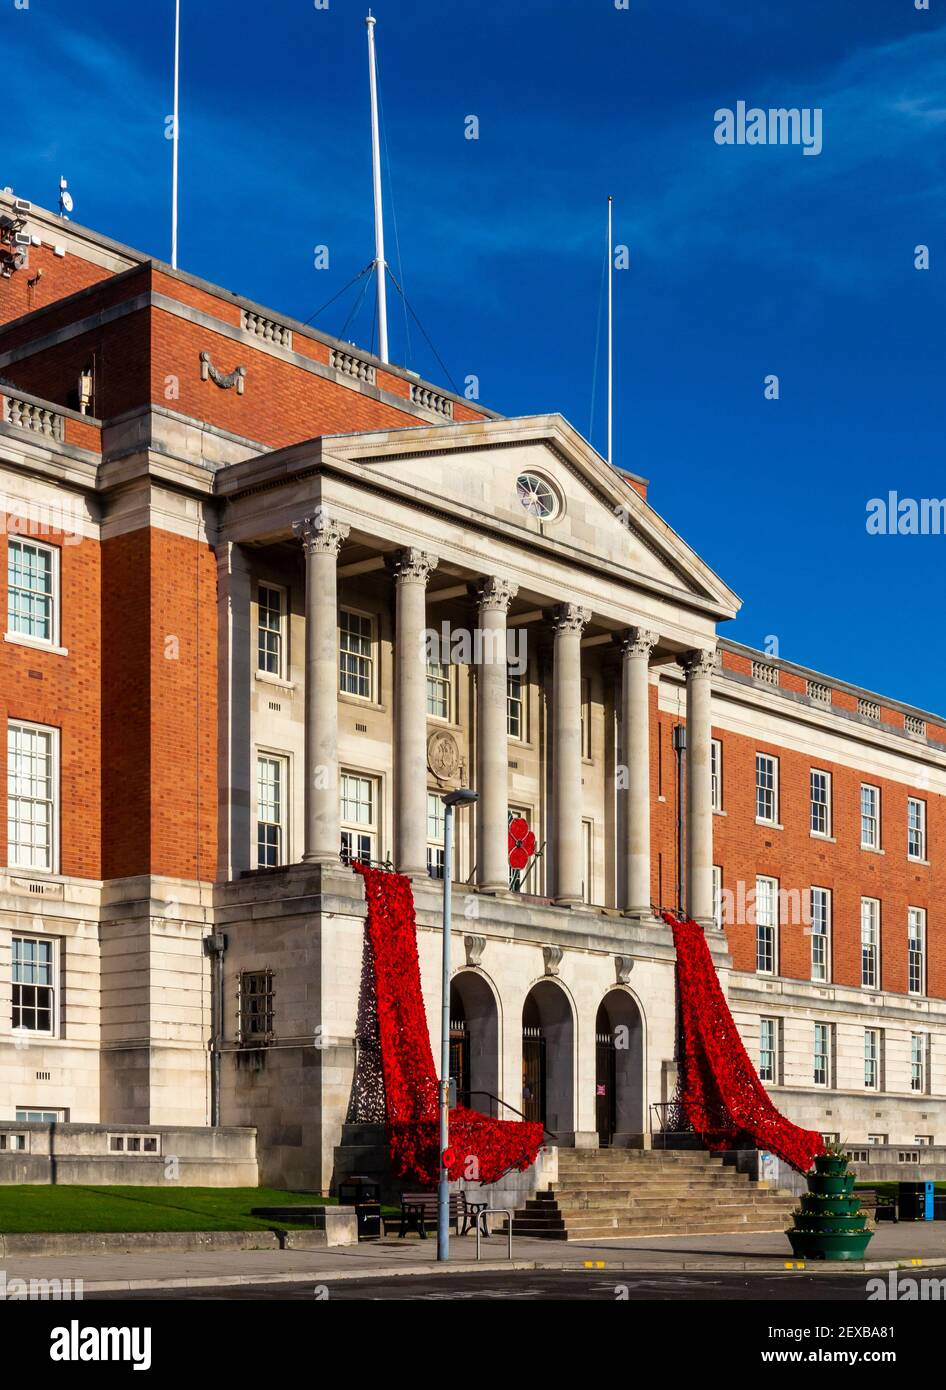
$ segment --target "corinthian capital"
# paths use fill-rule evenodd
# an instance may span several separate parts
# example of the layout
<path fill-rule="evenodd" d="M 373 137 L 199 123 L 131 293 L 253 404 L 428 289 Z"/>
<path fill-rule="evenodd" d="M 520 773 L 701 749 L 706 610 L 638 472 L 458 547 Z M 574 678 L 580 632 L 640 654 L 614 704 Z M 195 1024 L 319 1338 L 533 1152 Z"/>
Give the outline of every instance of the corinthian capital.
<path fill-rule="evenodd" d="M 420 583 L 426 585 L 430 575 L 439 563 L 437 557 L 416 548 L 407 548 L 396 555 L 391 561 L 391 567 L 397 583 Z"/>
<path fill-rule="evenodd" d="M 319 509 L 317 512 L 293 523 L 293 531 L 302 542 L 307 554 L 332 553 L 337 556 L 342 544 L 349 534 L 351 528 L 346 524 L 335 521 Z"/>
<path fill-rule="evenodd" d="M 680 663 L 688 677 L 693 676 L 711 676 L 716 668 L 718 660 L 716 649 L 698 649 L 687 653 L 680 658 Z"/>
<path fill-rule="evenodd" d="M 489 577 L 481 580 L 477 586 L 477 593 L 479 612 L 496 611 L 507 613 L 511 602 L 518 592 L 518 586 L 505 578 L 495 577 Z"/>
<path fill-rule="evenodd" d="M 637 627 L 630 627 L 627 632 L 622 642 L 622 652 L 625 657 L 642 657 L 648 660 L 659 639 L 659 634 L 655 631 Z"/>
<path fill-rule="evenodd" d="M 590 610 L 572 603 L 564 603 L 557 607 L 553 620 L 553 624 L 557 632 L 581 634 L 591 617 Z"/>

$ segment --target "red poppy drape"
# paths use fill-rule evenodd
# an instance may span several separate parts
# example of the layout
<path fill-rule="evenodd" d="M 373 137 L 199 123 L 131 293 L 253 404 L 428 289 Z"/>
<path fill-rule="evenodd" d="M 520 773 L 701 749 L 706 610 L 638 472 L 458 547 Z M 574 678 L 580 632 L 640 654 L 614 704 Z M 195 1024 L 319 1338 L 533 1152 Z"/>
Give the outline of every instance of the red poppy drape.
<path fill-rule="evenodd" d="M 688 1121 L 713 1151 L 749 1147 L 770 1151 L 804 1174 L 810 1170 L 815 1156 L 825 1149 L 819 1133 L 802 1129 L 784 1117 L 773 1105 L 744 1047 L 720 985 L 703 929 L 691 920 L 679 920 L 666 911 L 662 915 L 672 929 L 677 956 L 678 995 L 681 1018 L 682 1057 L 678 1057 L 680 1104 Z"/>
<path fill-rule="evenodd" d="M 367 907 L 367 929 L 373 954 L 378 1024 L 391 1161 L 396 1176 L 430 1187 L 439 1178 L 439 1136 L 438 1085 L 421 987 L 413 897 L 410 878 L 357 863 L 352 866 L 364 878 Z M 449 1177 L 493 1183 L 511 1169 L 525 1170 L 534 1162 L 544 1134 L 541 1123 L 503 1121 L 457 1106 L 449 1115 Z"/>

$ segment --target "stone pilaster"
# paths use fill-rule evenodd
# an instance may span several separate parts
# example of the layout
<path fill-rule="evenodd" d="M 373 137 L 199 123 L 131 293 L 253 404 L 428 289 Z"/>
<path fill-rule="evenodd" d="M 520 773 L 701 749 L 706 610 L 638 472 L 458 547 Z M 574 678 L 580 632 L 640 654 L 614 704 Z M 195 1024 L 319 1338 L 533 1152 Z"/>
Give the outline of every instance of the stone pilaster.
<path fill-rule="evenodd" d="M 623 906 L 628 915 L 643 917 L 650 915 L 651 885 L 649 692 L 649 659 L 659 637 L 656 632 L 634 626 L 629 630 L 622 645 L 622 746 L 626 767 L 623 771 L 621 795 L 625 803 L 623 819 L 626 897 Z"/>
<path fill-rule="evenodd" d="M 477 884 L 491 892 L 509 888 L 507 842 L 508 796 L 507 645 L 507 613 L 518 588 L 504 578 L 488 577 L 478 585 L 478 626 L 480 633 L 480 659 L 477 672 L 477 788 L 479 795 L 477 810 Z"/>
<path fill-rule="evenodd" d="M 716 665 L 716 652 L 710 648 L 689 653 L 682 662 L 686 675 L 686 711 L 687 725 L 686 890 L 688 915 L 707 927 L 713 922 L 713 827 L 711 769 L 711 678 Z"/>
<path fill-rule="evenodd" d="M 581 704 L 581 635 L 591 616 L 589 610 L 568 602 L 559 606 L 554 617 L 552 773 L 553 792 L 554 896 L 558 903 L 573 904 L 582 901 L 582 844 L 581 821 L 582 793 Z"/>
<path fill-rule="evenodd" d="M 338 860 L 340 849 L 338 751 L 337 557 L 350 528 L 329 518 L 321 510 L 293 525 L 303 545 L 306 559 L 305 601 L 305 709 L 304 862 L 326 863 Z"/>
<path fill-rule="evenodd" d="M 395 678 L 395 741 L 394 758 L 395 800 L 394 811 L 395 865 L 404 874 L 427 874 L 426 851 L 427 780 L 426 765 L 426 588 L 430 575 L 437 566 L 437 558 L 416 548 L 408 548 L 398 554 L 392 564 L 396 590 Z"/>

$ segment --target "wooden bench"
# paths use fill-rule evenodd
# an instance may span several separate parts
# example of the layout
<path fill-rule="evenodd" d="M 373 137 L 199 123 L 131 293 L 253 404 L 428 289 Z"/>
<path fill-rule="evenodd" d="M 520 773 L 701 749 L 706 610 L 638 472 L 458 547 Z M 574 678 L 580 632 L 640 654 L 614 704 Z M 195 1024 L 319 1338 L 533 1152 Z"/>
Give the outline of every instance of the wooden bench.
<path fill-rule="evenodd" d="M 426 1239 L 428 1223 L 436 1227 L 438 1212 L 438 1202 L 437 1191 L 403 1192 L 401 1199 L 401 1207 L 399 1237 L 403 1237 L 411 1230 L 416 1230 L 421 1238 Z M 460 1191 L 449 1195 L 449 1220 L 458 1235 L 465 1233 L 473 1216 L 469 1210 L 465 1193 Z"/>
<path fill-rule="evenodd" d="M 863 1188 L 855 1187 L 853 1195 L 857 1196 L 860 1201 L 862 1208 L 878 1222 L 884 1220 L 898 1223 L 898 1216 L 896 1198 L 893 1194 L 886 1191 L 880 1192 L 873 1188 Z"/>

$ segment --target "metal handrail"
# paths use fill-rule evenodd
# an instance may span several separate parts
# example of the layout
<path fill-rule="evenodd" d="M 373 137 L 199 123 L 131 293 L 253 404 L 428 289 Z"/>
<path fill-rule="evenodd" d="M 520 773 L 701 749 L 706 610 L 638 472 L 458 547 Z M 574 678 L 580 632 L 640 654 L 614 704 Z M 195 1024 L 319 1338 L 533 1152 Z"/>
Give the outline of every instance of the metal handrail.
<path fill-rule="evenodd" d="M 458 1089 L 457 1094 L 458 1102 L 461 1096 L 470 1097 L 475 1095 L 484 1096 L 507 1109 L 524 1121 L 528 1122 L 527 1118 L 523 1113 L 493 1094 L 481 1089 Z M 557 1139 L 557 1134 L 543 1125 L 543 1132 L 553 1139 Z"/>
<path fill-rule="evenodd" d="M 478 1262 L 481 1258 L 481 1221 L 485 1221 L 490 1215 L 501 1214 L 507 1216 L 507 1234 L 508 1238 L 507 1259 L 512 1260 L 513 1221 L 514 1215 L 513 1209 L 505 1208 L 487 1208 L 477 1212 L 475 1229 L 476 1239 L 476 1258 Z"/>

